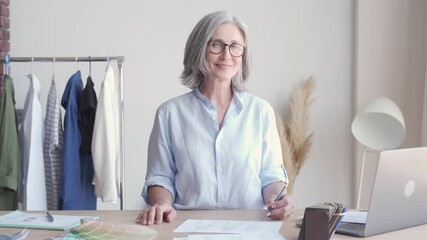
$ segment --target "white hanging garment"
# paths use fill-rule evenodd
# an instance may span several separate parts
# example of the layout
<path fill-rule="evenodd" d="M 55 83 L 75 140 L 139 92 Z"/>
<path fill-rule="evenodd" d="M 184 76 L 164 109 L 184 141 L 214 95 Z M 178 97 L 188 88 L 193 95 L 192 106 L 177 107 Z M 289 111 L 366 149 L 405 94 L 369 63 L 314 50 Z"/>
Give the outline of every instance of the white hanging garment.
<path fill-rule="evenodd" d="M 118 199 L 120 180 L 120 142 L 119 129 L 120 125 L 119 96 L 119 90 L 118 81 L 116 81 L 114 71 L 112 67 L 108 64 L 104 79 L 101 86 L 95 118 L 92 143 L 92 148 L 91 146 L 94 168 L 94 178 L 93 182 L 95 186 L 95 194 L 104 202 L 110 202 L 116 204 Z"/>
<path fill-rule="evenodd" d="M 30 79 L 30 86 L 27 94 L 23 111 L 22 123 L 19 128 L 19 132 L 21 153 L 21 172 L 19 196 L 19 201 L 22 205 L 23 210 L 47 210 L 46 192 L 43 153 L 42 135 L 43 129 L 42 111 L 40 101 L 41 88 L 39 80 L 33 73 L 26 76 Z"/>

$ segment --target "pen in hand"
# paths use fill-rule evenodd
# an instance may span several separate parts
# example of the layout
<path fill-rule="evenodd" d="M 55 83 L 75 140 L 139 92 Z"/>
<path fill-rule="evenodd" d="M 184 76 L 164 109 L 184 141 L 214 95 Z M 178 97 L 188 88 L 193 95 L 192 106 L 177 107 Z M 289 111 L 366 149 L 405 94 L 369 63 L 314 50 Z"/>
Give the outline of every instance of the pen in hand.
<path fill-rule="evenodd" d="M 52 222 L 54 221 L 53 215 L 49 212 L 46 212 L 46 215 L 49 221 Z"/>
<path fill-rule="evenodd" d="M 287 186 L 286 182 L 285 184 L 277 196 L 274 202 L 275 202 L 279 201 L 282 196 L 283 193 Z M 269 214 L 268 212 L 267 216 L 268 216 L 270 215 L 273 209 L 270 207 L 268 207 Z"/>

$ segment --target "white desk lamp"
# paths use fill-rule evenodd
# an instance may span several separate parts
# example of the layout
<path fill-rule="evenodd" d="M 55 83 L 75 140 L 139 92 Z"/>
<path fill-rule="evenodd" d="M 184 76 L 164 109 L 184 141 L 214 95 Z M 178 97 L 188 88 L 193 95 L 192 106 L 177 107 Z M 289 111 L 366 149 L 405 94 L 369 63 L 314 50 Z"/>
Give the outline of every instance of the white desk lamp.
<path fill-rule="evenodd" d="M 351 129 L 354 136 L 364 147 L 358 191 L 357 205 L 357 209 L 359 209 L 360 199 L 362 187 L 362 181 L 364 170 L 364 165 L 366 153 L 366 148 L 381 151 L 381 150 L 392 149 L 399 146 L 405 138 L 405 122 L 401 110 L 391 99 L 381 97 L 383 98 L 377 98 L 363 106 L 356 116 L 352 123 Z"/>

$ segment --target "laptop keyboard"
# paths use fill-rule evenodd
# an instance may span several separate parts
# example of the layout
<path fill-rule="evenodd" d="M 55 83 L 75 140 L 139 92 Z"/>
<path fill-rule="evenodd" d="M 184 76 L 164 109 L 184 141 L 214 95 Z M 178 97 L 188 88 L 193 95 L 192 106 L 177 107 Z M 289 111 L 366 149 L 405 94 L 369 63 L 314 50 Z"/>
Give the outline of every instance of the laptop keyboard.
<path fill-rule="evenodd" d="M 366 225 L 365 224 L 349 223 L 340 223 L 339 228 L 339 230 L 349 230 L 358 231 L 362 231 L 364 230 Z"/>

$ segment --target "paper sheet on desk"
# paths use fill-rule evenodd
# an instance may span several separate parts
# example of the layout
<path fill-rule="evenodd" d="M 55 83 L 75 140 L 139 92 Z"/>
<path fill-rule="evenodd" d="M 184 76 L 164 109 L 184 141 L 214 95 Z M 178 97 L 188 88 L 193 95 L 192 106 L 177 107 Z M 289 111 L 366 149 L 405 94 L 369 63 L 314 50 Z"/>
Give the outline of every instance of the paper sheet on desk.
<path fill-rule="evenodd" d="M 173 232 L 188 232 L 221 233 L 260 233 L 264 232 L 273 233 L 278 233 L 282 225 L 282 222 L 262 221 L 241 221 L 219 220 L 202 220 L 188 219 L 177 228 Z"/>
<path fill-rule="evenodd" d="M 173 240 L 257 240 L 261 239 L 276 240 L 286 240 L 278 233 L 252 233 L 248 234 L 214 234 L 194 235 L 190 235 L 187 237 L 174 237 Z"/>
<path fill-rule="evenodd" d="M 258 232 L 258 233 L 236 234 L 223 234 L 195 235 L 190 235 L 188 236 L 188 240 L 258 240 L 262 239 L 269 240 L 284 240 L 284 238 L 278 233 L 269 233 L 263 232 L 265 233 Z"/>
<path fill-rule="evenodd" d="M 368 212 L 366 211 L 347 211 L 343 218 L 341 222 L 358 223 L 362 224 L 366 224 L 367 216 Z"/>

